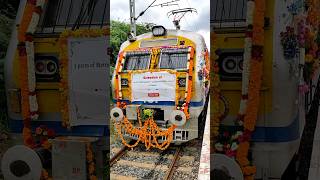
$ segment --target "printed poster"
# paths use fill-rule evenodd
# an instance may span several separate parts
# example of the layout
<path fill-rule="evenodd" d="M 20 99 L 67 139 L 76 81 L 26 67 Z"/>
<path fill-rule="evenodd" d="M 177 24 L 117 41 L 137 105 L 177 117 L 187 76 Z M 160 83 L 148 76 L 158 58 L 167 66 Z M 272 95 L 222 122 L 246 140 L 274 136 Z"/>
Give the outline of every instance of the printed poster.
<path fill-rule="evenodd" d="M 150 102 L 159 101 L 171 101 L 175 102 L 176 98 L 176 75 L 168 72 L 162 71 L 164 72 L 154 72 L 136 73 L 132 74 L 132 101 L 146 101 Z"/>
<path fill-rule="evenodd" d="M 88 125 L 107 125 L 109 114 L 109 108 L 110 80 L 109 69 L 110 65 L 109 56 L 107 55 L 108 39 L 107 37 L 99 37 L 95 38 L 70 38 L 68 44 L 69 52 L 69 75 L 68 73 L 69 81 L 69 113 L 71 126 Z"/>

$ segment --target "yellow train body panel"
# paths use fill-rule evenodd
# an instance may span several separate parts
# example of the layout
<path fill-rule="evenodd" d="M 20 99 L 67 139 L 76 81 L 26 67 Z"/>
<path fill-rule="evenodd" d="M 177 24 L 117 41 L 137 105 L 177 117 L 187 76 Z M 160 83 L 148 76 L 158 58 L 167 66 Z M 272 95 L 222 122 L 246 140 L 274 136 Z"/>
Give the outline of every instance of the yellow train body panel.
<path fill-rule="evenodd" d="M 46 113 L 59 112 L 61 111 L 60 100 L 59 83 L 57 82 L 38 82 L 37 81 L 36 86 L 39 108 L 39 113 Z M 35 54 L 54 54 L 59 55 L 59 49 L 58 38 L 35 38 L 34 40 L 35 50 Z M 13 63 L 13 70 L 14 82 L 19 88 L 20 86 L 19 73 L 19 60 L 17 52 L 16 53 Z M 49 103 L 46 102 L 51 102 Z"/>

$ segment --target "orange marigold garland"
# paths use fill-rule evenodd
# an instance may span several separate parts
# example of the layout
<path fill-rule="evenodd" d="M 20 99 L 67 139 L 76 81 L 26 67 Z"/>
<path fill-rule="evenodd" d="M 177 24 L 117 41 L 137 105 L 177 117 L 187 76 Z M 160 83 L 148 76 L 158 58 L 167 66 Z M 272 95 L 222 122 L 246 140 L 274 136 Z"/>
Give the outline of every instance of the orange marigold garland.
<path fill-rule="evenodd" d="M 55 135 L 55 131 L 46 127 L 47 126 L 41 126 L 37 127 L 35 132 L 38 144 L 37 143 L 37 147 L 41 147 L 47 150 L 51 151 L 52 143 L 51 145 L 50 139 L 54 139 L 56 134 Z M 52 177 L 50 177 L 48 172 L 45 168 L 44 170 L 43 168 L 41 176 L 41 180 L 52 180 Z"/>
<path fill-rule="evenodd" d="M 217 47 L 217 38 L 215 33 L 214 32 L 211 36 L 212 42 L 212 50 L 213 54 L 212 59 L 212 63 L 213 71 L 211 71 L 211 75 L 212 79 L 211 84 L 211 92 L 212 90 L 211 97 L 211 106 L 212 104 L 211 111 L 212 123 L 211 127 L 211 132 L 213 136 L 211 143 L 212 147 L 215 143 L 216 139 L 219 134 L 220 119 L 221 115 L 219 106 L 220 98 L 220 83 L 219 70 L 219 66 L 217 61 L 219 57 L 216 53 Z M 214 151 L 215 151 L 215 147 L 210 148 Z"/>
<path fill-rule="evenodd" d="M 86 145 L 86 153 L 87 167 L 88 179 L 91 180 L 96 180 L 98 179 L 95 173 L 96 173 L 96 166 L 94 160 L 94 152 L 93 152 L 91 143 L 88 142 Z"/>
<path fill-rule="evenodd" d="M 244 141 L 240 143 L 237 152 L 236 158 L 243 172 L 245 179 L 249 180 L 253 179 L 256 172 L 256 166 L 251 166 L 247 156 L 248 156 L 248 152 L 250 147 L 249 140 L 250 142 L 251 133 L 254 131 L 258 115 L 260 95 L 261 84 L 262 80 L 263 62 L 263 56 L 264 34 L 264 29 L 263 31 L 264 26 L 265 0 L 255 0 L 255 6 L 253 26 L 253 37 L 252 58 L 250 62 L 250 77 L 248 93 L 248 107 L 245 114 L 244 119 L 244 128 L 248 135 L 248 138 Z"/>
<path fill-rule="evenodd" d="M 178 126 L 173 125 L 166 130 L 161 130 L 154 121 L 152 117 L 148 117 L 142 126 L 142 121 L 139 110 L 137 110 L 138 117 L 138 121 L 140 126 L 140 128 L 135 128 L 129 121 L 126 117 L 120 122 L 116 123 L 116 128 L 119 135 L 122 141 L 122 143 L 128 147 L 132 148 L 136 146 L 137 146 L 140 141 L 145 143 L 145 146 L 148 150 L 152 147 L 157 148 L 161 150 L 163 150 L 167 149 L 173 139 L 173 133 L 174 129 Z M 136 142 L 132 145 L 127 143 L 122 134 L 122 130 L 126 131 L 127 133 L 128 134 L 133 135 L 137 135 L 138 138 Z M 158 137 L 165 137 L 165 141 L 160 144 L 157 142 Z"/>

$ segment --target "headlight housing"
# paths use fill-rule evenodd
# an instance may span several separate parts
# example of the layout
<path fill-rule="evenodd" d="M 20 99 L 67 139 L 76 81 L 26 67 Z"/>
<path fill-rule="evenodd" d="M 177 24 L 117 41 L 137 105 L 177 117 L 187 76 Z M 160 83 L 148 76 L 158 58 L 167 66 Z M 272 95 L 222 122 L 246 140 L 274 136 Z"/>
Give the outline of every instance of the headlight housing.
<path fill-rule="evenodd" d="M 165 28 L 162 26 L 155 26 L 152 28 L 152 32 L 153 36 L 162 36 L 166 35 L 166 31 L 167 32 Z"/>
<path fill-rule="evenodd" d="M 186 78 L 180 78 L 179 77 L 178 82 L 179 87 L 185 87 L 186 85 Z"/>
<path fill-rule="evenodd" d="M 128 79 L 121 79 L 121 86 L 125 86 L 125 87 L 129 86 L 129 82 Z"/>

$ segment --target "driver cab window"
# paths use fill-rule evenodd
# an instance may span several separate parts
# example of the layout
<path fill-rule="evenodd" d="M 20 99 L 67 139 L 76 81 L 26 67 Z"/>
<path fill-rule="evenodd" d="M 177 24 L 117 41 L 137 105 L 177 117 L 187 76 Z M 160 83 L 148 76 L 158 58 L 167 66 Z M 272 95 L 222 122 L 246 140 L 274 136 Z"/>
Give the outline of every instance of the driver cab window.
<path fill-rule="evenodd" d="M 125 58 L 124 69 L 125 70 L 142 70 L 149 69 L 150 62 L 151 58 L 151 56 L 150 52 L 134 52 L 132 53 L 127 53 Z"/>
<path fill-rule="evenodd" d="M 228 28 L 234 29 L 235 28 L 244 28 L 246 25 L 246 18 L 247 4 L 247 0 L 216 0 L 211 2 L 211 23 L 213 24 L 213 28 L 216 30 Z"/>
<path fill-rule="evenodd" d="M 180 49 L 162 49 L 160 57 L 159 68 L 162 69 L 169 69 L 182 70 L 187 69 L 188 58 L 188 54 L 189 54 L 188 48 L 184 48 Z"/>
<path fill-rule="evenodd" d="M 46 4 L 44 13 L 40 20 L 39 25 L 37 29 L 37 33 L 56 33 L 61 32 L 65 29 L 92 28 L 101 28 L 107 25 L 109 17 L 109 13 L 108 13 L 107 9 L 109 5 L 109 0 L 49 0 Z"/>

